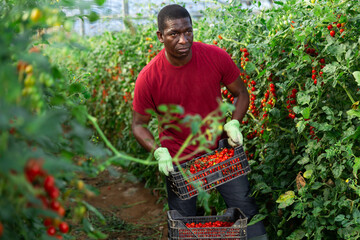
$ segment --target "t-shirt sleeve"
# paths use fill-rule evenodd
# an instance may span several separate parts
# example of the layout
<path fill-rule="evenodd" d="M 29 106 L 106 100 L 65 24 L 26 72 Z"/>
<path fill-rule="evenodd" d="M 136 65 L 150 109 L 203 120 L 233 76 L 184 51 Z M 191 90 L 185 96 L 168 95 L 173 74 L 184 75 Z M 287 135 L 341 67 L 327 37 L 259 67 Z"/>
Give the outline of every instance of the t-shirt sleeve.
<path fill-rule="evenodd" d="M 146 112 L 147 109 L 151 109 L 154 110 L 155 108 L 154 103 L 151 96 L 151 92 L 147 83 L 144 74 L 140 73 L 136 81 L 135 86 L 134 93 L 133 106 L 133 110 L 143 115 L 148 115 L 150 114 Z"/>
<path fill-rule="evenodd" d="M 218 51 L 217 56 L 218 54 L 217 61 L 218 67 L 222 76 L 222 82 L 226 85 L 228 85 L 235 81 L 238 78 L 240 74 L 240 70 L 239 69 L 231 58 L 230 56 L 225 50 L 218 48 Z"/>

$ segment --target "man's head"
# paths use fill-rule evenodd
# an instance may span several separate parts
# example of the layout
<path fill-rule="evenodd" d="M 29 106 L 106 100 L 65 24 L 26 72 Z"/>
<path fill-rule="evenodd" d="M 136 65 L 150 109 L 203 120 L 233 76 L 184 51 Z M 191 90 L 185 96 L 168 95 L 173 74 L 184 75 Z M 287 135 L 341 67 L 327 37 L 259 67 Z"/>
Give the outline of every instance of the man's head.
<path fill-rule="evenodd" d="M 190 15 L 188 11 L 183 7 L 179 5 L 175 4 L 170 4 L 161 9 L 157 16 L 158 24 L 158 29 L 162 34 L 166 26 L 166 21 L 169 20 L 180 19 L 185 18 L 189 18 L 190 23 L 192 24 L 192 20 Z"/>
<path fill-rule="evenodd" d="M 160 42 L 164 44 L 167 59 L 174 65 L 182 65 L 186 63 L 191 59 L 192 55 L 191 49 L 193 41 L 193 33 L 191 17 L 186 9 L 176 4 L 172 4 L 165 7 L 159 12 L 158 17 L 158 22 L 159 30 L 157 31 L 157 35 Z"/>

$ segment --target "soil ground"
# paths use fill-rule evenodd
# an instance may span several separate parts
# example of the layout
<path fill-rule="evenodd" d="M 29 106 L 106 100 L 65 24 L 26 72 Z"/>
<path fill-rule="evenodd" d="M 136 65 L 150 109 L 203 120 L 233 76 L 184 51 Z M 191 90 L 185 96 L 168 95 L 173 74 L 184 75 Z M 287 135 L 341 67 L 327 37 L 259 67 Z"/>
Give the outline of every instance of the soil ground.
<path fill-rule="evenodd" d="M 89 178 L 83 179 L 85 183 L 94 187 L 100 191 L 97 196 L 83 199 L 100 211 L 106 219 L 106 225 L 96 222 L 96 217 L 90 217 L 90 220 L 94 226 L 102 232 L 108 235 L 107 239 L 111 240 L 154 239 L 162 240 L 167 238 L 167 222 L 166 211 L 163 210 L 164 202 L 159 200 L 159 197 L 154 195 L 150 189 L 146 189 L 143 183 L 136 181 L 136 179 L 120 168 L 117 168 L 121 176 L 112 177 L 107 170 L 95 178 Z M 84 240 L 89 238 L 79 231 L 76 235 L 76 240 Z"/>

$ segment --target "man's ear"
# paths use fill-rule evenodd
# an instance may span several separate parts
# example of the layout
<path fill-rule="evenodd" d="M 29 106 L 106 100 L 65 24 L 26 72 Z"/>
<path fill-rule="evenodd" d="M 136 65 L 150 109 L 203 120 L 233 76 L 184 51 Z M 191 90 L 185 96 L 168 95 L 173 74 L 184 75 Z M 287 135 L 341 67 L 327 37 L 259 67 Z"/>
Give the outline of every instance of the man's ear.
<path fill-rule="evenodd" d="M 164 43 L 164 37 L 162 33 L 158 30 L 156 33 L 157 33 L 158 40 L 162 43 Z"/>

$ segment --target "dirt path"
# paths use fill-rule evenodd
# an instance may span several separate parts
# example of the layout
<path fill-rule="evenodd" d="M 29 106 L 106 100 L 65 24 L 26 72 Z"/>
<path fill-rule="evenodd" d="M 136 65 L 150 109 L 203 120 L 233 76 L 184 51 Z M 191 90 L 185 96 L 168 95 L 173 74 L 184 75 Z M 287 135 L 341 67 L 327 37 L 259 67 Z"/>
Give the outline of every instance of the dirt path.
<path fill-rule="evenodd" d="M 167 226 L 166 211 L 163 211 L 164 202 L 157 203 L 158 197 L 153 195 L 150 189 L 144 188 L 144 183 L 138 182 L 122 169 L 116 169 L 121 173 L 120 176 L 112 177 L 107 171 L 102 173 L 97 178 L 88 178 L 84 179 L 85 183 L 95 187 L 100 191 L 99 195 L 94 197 L 83 199 L 98 209 L 105 217 L 107 221 L 106 225 L 92 223 L 100 230 L 104 233 L 108 234 L 110 240 L 151 239 L 167 239 Z M 88 239 L 78 236 L 77 236 L 77 240 Z"/>

